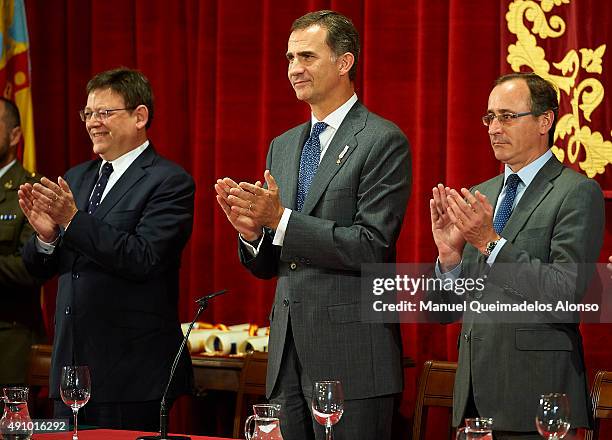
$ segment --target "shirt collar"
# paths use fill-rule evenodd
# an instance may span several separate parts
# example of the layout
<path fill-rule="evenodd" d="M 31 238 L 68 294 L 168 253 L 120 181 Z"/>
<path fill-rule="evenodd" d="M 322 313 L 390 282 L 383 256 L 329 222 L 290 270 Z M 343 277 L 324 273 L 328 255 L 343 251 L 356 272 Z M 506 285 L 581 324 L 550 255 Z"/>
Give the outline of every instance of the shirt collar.
<path fill-rule="evenodd" d="M 528 187 L 537 174 L 553 155 L 552 151 L 549 149 L 538 158 L 529 164 L 524 167 L 516 173 L 518 175 L 525 187 Z M 506 182 L 509 175 L 514 173 L 508 165 L 505 165 L 504 180 L 504 186 Z"/>
<path fill-rule="evenodd" d="M 314 115 L 315 114 L 311 114 L 311 121 L 313 128 L 315 123 L 320 122 L 324 122 L 335 130 L 339 128 L 342 122 L 352 107 L 357 101 L 357 95 L 354 93 L 347 101 L 331 113 L 321 121 L 318 121 Z"/>
<path fill-rule="evenodd" d="M 121 175 L 131 164 L 149 145 L 149 140 L 146 140 L 144 143 L 114 160 L 110 162 L 113 167 L 113 172 L 117 174 L 117 175 Z M 99 173 L 101 172 L 102 166 L 108 162 L 103 160 L 100 166 Z"/>
<path fill-rule="evenodd" d="M 16 159 L 13 160 L 13 161 L 1 168 L 0 169 L 0 178 L 4 176 L 9 169 L 16 163 Z"/>

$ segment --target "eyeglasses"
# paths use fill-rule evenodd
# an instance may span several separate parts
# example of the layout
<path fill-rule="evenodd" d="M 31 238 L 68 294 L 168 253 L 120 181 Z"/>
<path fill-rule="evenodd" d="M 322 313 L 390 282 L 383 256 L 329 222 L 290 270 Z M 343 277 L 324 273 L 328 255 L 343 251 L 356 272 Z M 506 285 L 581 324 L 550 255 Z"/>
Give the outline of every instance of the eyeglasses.
<path fill-rule="evenodd" d="M 103 109 L 97 111 L 81 110 L 79 112 L 80 117 L 83 122 L 88 121 L 93 118 L 102 121 L 106 120 L 110 116 L 111 116 L 113 112 L 124 110 L 133 110 L 134 108 L 132 107 L 130 108 Z"/>
<path fill-rule="evenodd" d="M 483 116 L 482 115 L 482 119 L 483 125 L 488 127 L 496 118 L 500 124 L 504 125 L 509 123 L 518 118 L 528 115 L 532 115 L 535 113 L 531 112 L 527 112 L 517 113 L 507 112 L 499 114 L 489 113 Z"/>

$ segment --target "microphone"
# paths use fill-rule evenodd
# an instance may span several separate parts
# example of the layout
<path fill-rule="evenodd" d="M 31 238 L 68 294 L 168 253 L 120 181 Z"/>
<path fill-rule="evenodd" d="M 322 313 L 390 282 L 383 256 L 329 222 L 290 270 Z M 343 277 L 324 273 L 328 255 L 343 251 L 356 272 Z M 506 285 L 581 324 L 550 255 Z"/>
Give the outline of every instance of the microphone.
<path fill-rule="evenodd" d="M 182 436 L 168 435 L 168 418 L 169 408 L 167 407 L 166 400 L 169 389 L 171 384 L 180 358 L 186 344 L 191 331 L 195 323 L 199 317 L 202 311 L 206 309 L 210 300 L 215 297 L 223 294 L 228 291 L 225 289 L 220 291 L 212 293 L 206 296 L 200 298 L 195 301 L 199 306 L 194 318 L 190 324 L 176 355 L 170 371 L 168 382 L 162 395 L 160 407 L 160 434 L 152 436 L 141 436 L 136 439 L 139 440 L 191 440 L 191 438 L 187 436 Z"/>

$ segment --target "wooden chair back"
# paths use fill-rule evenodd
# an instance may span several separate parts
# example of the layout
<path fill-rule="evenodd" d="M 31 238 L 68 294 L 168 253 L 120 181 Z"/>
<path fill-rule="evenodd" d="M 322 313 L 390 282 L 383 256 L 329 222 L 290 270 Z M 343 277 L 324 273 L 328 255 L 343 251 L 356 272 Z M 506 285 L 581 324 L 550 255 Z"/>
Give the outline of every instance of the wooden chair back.
<path fill-rule="evenodd" d="M 40 344 L 31 346 L 26 383 L 30 387 L 28 402 L 31 417 L 42 418 L 48 418 L 52 416 L 52 405 L 48 396 L 49 378 L 51 362 L 52 345 L 47 345 Z"/>
<path fill-rule="evenodd" d="M 27 385 L 32 386 L 47 387 L 49 383 L 49 373 L 50 373 L 52 345 L 44 345 L 40 344 L 31 346 L 27 379 Z"/>
<path fill-rule="evenodd" d="M 246 355 L 244 365 L 241 372 L 239 390 L 238 389 L 234 419 L 233 438 L 242 438 L 241 434 L 247 414 L 249 400 L 246 396 L 265 396 L 266 392 L 266 376 L 268 357 L 268 352 L 261 352 L 255 351 Z"/>
<path fill-rule="evenodd" d="M 596 374 L 591 391 L 591 398 L 593 409 L 594 426 L 592 431 L 587 429 L 585 436 L 585 440 L 599 440 L 600 426 L 600 419 L 612 419 L 612 371 L 599 370 Z"/>
<path fill-rule="evenodd" d="M 427 421 L 428 407 L 440 407 L 449 408 L 448 415 L 448 433 L 447 438 L 452 439 L 453 431 L 451 425 L 454 381 L 457 366 L 456 362 L 438 361 L 429 360 L 425 362 L 424 367 L 419 380 L 418 392 L 416 400 L 413 424 L 413 429 L 412 440 L 423 440 L 425 437 L 425 432 Z"/>

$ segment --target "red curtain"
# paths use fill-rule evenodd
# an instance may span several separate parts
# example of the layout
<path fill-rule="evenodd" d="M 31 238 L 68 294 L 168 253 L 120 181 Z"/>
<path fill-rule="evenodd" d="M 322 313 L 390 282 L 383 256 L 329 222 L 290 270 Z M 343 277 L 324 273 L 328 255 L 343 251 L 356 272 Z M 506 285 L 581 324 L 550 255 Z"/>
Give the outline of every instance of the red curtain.
<path fill-rule="evenodd" d="M 232 293 L 217 299 L 203 318 L 207 321 L 233 323 L 249 321 L 266 326 L 275 283 L 254 280 L 239 264 L 236 255 L 236 236 L 214 201 L 213 183 L 222 176 L 251 181 L 263 178 L 266 151 L 271 138 L 308 118 L 308 106 L 297 101 L 286 77 L 285 45 L 292 20 L 308 11 L 326 8 L 338 10 L 352 18 L 361 34 L 363 47 L 356 86 L 359 97 L 370 109 L 397 123 L 409 137 L 413 151 L 413 190 L 398 248 L 400 262 L 426 262 L 435 259 L 435 248 L 431 238 L 428 205 L 432 186 L 441 181 L 454 187 L 470 186 L 497 174 L 501 168 L 492 155 L 486 131 L 480 122 L 494 78 L 512 70 L 507 60 L 508 48 L 518 38 L 509 31 L 506 15 L 510 7 L 524 2 L 477 0 L 341 0 L 181 1 L 151 0 L 57 1 L 26 0 L 32 56 L 32 82 L 39 171 L 53 178 L 92 156 L 88 137 L 77 113 L 86 101 L 85 84 L 94 73 L 121 65 L 141 69 L 152 82 L 157 106 L 150 136 L 159 152 L 183 165 L 197 181 L 195 229 L 184 255 L 180 311 L 183 322 L 195 312 L 194 298 L 225 287 Z M 537 38 L 550 64 L 561 61 L 569 49 L 594 48 L 612 41 L 608 26 L 612 19 L 612 4 L 607 0 L 573 0 L 568 4 L 551 0 L 542 0 L 542 7 L 559 3 L 548 16 L 557 14 L 566 22 L 565 34 L 558 38 Z M 456 359 L 457 326 L 407 325 L 402 327 L 405 353 L 421 365 L 425 359 Z M 612 327 L 603 324 L 583 327 L 589 374 L 598 368 L 612 369 L 612 357 L 604 344 L 612 335 Z M 587 124 L 609 140 L 612 119 L 610 99 L 604 100 Z M 419 367 L 407 371 L 402 415 L 411 416 Z M 612 89 L 610 47 L 602 59 L 603 74 L 599 78 L 605 88 Z M 610 221 L 602 257 L 610 253 Z M 569 96 L 561 94 L 563 111 L 570 109 Z M 606 187 L 609 171 L 597 178 Z M 522 20 L 529 29 L 533 25 L 526 17 Z M 48 303 L 53 303 L 51 285 Z"/>

